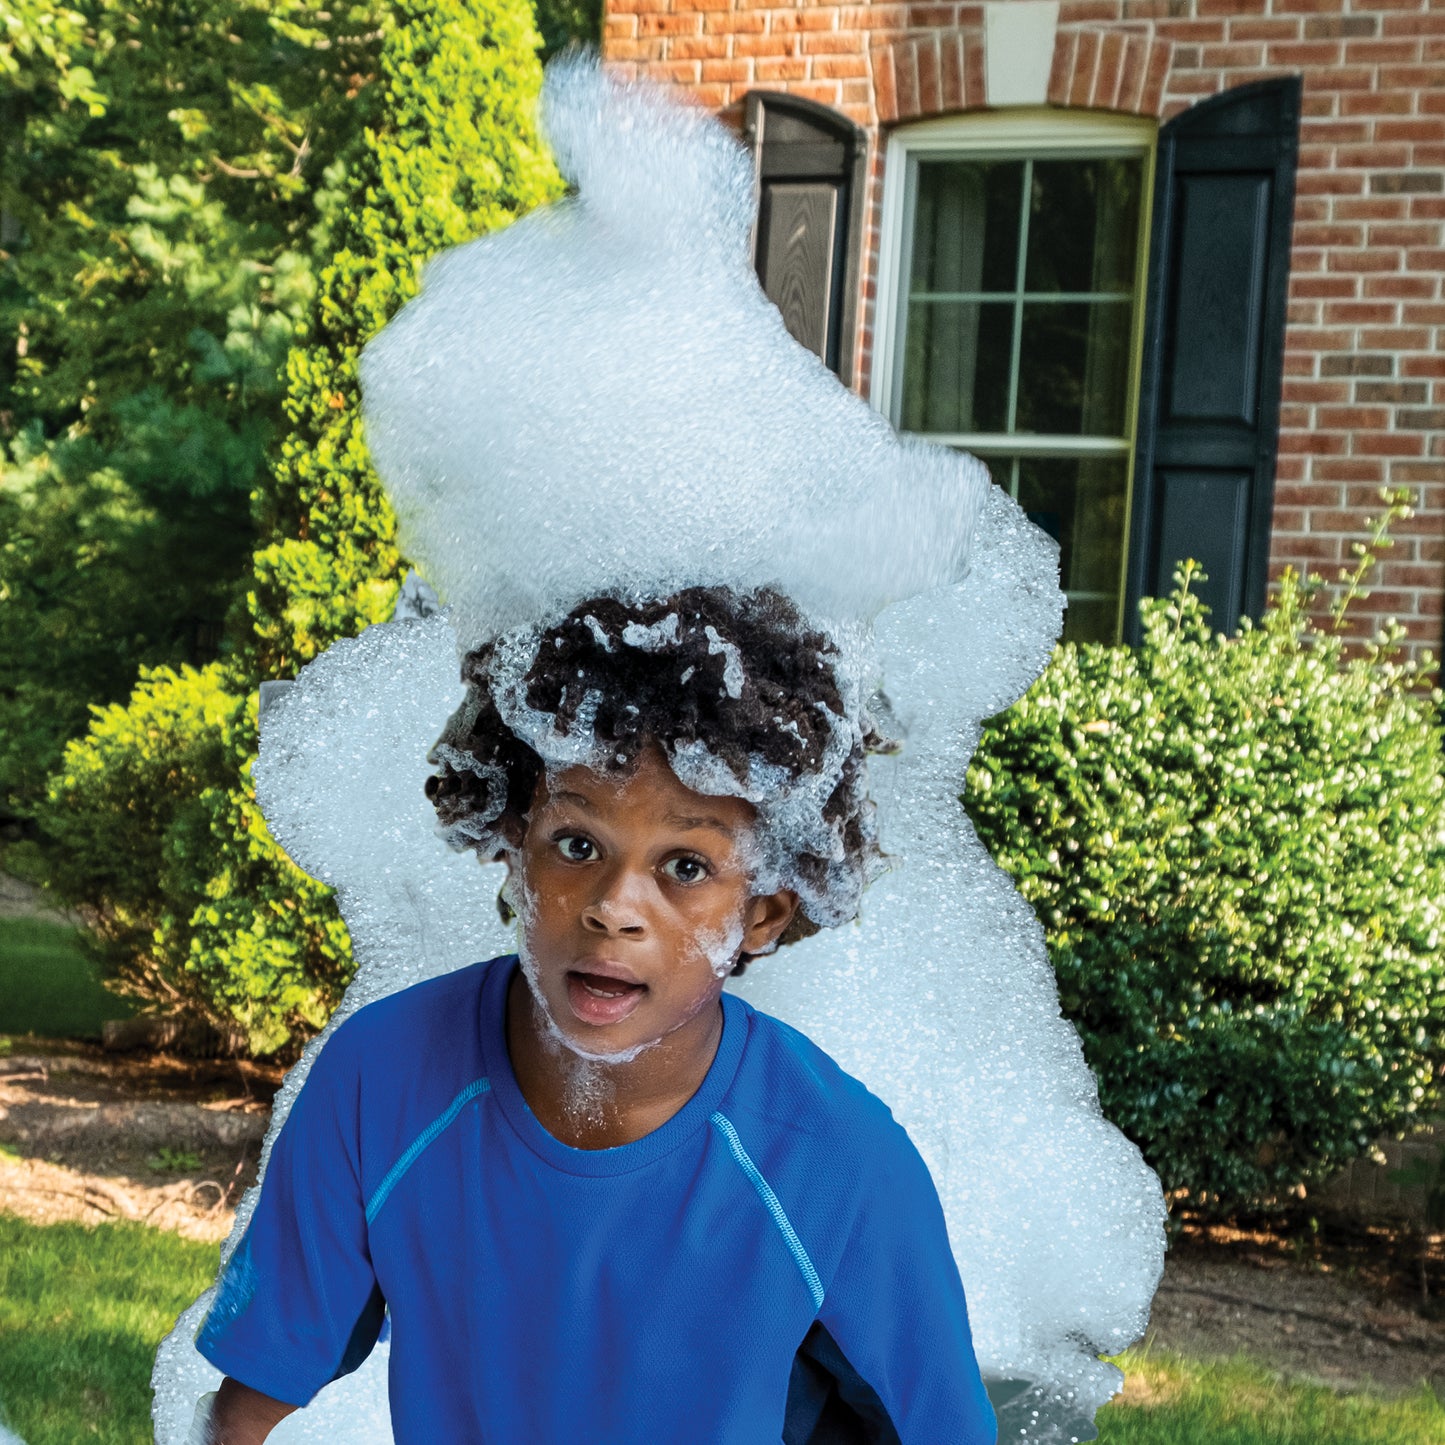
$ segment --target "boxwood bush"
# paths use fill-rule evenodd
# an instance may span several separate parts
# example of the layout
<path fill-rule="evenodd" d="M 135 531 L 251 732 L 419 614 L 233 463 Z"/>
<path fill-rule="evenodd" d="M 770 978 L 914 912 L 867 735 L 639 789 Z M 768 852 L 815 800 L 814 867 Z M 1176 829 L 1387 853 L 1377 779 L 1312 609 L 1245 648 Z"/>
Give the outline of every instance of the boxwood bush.
<path fill-rule="evenodd" d="M 1106 1115 L 1138 1144 L 1170 1193 L 1208 1211 L 1267 1201 L 1326 1177 L 1385 1133 L 1440 1105 L 1440 1065 L 1445 1056 L 1445 797 L 1439 691 L 1423 686 L 1431 660 L 1399 661 L 1400 627 L 1392 623 L 1359 655 L 1347 658 L 1340 628 L 1375 554 L 1357 543 L 1360 562 L 1327 627 L 1308 621 L 1308 606 L 1321 580 L 1286 573 L 1258 626 L 1245 620 L 1233 638 L 1213 633 L 1191 584 L 1203 575 L 1193 562 L 1176 571 L 1174 595 L 1142 603 L 1143 645 L 1064 644 L 1028 695 L 985 726 L 964 800 L 982 839 L 1036 910 L 1045 928 L 1065 1015 L 1077 1025 Z M 1386 493 L 1391 511 L 1376 527 L 1374 543 L 1407 508 L 1399 493 Z"/>

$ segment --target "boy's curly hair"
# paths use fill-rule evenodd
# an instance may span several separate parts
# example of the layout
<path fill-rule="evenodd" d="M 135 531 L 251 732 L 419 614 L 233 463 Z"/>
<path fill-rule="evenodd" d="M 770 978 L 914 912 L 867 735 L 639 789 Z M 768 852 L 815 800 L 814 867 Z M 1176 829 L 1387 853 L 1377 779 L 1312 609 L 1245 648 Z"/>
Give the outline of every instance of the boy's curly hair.
<path fill-rule="evenodd" d="M 728 588 L 698 586 L 646 601 L 597 596 L 538 634 L 506 634 L 465 655 L 461 674 L 469 692 L 430 756 L 439 767 L 425 788 L 452 843 L 491 858 L 519 844 L 538 781 L 547 765 L 580 759 L 599 771 L 626 772 L 650 742 L 660 744 L 684 782 L 695 775 L 678 762 L 699 758 L 724 766 L 737 787 L 700 787 L 698 791 L 735 791 L 753 800 L 778 884 L 797 889 L 803 904 L 782 940 L 786 943 L 855 916 L 861 890 L 881 859 L 864 784 L 865 754 L 890 748 L 860 707 L 849 705 L 836 644 L 807 624 L 789 598 L 770 588 L 740 594 Z M 794 794 L 784 823 L 777 802 Z M 800 808 L 799 799 L 810 794 L 817 802 Z"/>

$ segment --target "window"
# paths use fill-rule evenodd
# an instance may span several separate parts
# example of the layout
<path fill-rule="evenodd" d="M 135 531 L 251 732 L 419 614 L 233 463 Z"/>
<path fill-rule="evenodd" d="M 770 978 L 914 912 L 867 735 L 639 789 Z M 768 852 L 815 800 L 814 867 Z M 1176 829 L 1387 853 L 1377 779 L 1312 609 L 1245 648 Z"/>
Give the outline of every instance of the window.
<path fill-rule="evenodd" d="M 1155 126 L 1134 119 L 1044 111 L 959 117 L 910 127 L 891 138 L 887 161 L 878 340 L 874 365 L 874 402 L 898 428 L 977 453 L 1027 513 L 1060 543 L 1061 580 L 1069 601 L 1063 636 L 1068 640 L 1117 642 L 1121 629 L 1143 300 L 1147 268 L 1147 227 Z"/>

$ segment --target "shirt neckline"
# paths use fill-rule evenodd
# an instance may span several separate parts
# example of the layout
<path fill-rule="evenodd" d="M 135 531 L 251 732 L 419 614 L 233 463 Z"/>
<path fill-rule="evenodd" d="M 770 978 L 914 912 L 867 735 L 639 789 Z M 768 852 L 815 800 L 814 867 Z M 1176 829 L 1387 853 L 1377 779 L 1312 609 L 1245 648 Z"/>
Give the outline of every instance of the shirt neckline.
<path fill-rule="evenodd" d="M 743 1053 L 747 1032 L 746 1003 L 726 991 L 722 994 L 723 1024 L 716 1055 L 697 1091 L 671 1119 L 643 1137 L 628 1144 L 597 1150 L 580 1149 L 564 1143 L 544 1128 L 527 1103 L 516 1080 L 506 1043 L 506 1001 L 510 983 L 520 965 L 516 954 L 497 959 L 487 971 L 481 999 L 481 1037 L 483 1058 L 494 1099 L 521 1140 L 544 1161 L 564 1173 L 589 1176 L 617 1175 L 641 1168 L 671 1152 L 708 1123 L 734 1081 Z"/>

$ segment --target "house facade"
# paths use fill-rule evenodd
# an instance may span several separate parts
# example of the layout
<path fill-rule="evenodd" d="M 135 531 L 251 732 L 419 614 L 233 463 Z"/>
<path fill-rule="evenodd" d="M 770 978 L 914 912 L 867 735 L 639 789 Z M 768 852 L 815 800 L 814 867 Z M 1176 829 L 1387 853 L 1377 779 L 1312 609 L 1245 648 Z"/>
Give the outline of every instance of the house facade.
<path fill-rule="evenodd" d="M 744 0 L 605 0 L 603 55 L 619 72 L 666 84 L 735 125 L 756 153 L 760 211 L 755 241 L 759 277 L 795 335 L 900 428 L 978 453 L 1031 516 L 1059 540 L 1069 638 L 1111 641 L 1137 637 L 1137 599 L 1170 591 L 1175 565 L 1188 555 L 1204 564 L 1213 625 L 1226 630 L 1263 609 L 1269 583 L 1287 566 L 1333 578 L 1381 510 L 1381 486 L 1410 487 L 1416 507 L 1354 610 L 1357 633 L 1397 616 L 1413 651 L 1441 651 L 1445 564 L 1445 8 L 1439 0 L 1002 0 L 987 4 Z"/>

